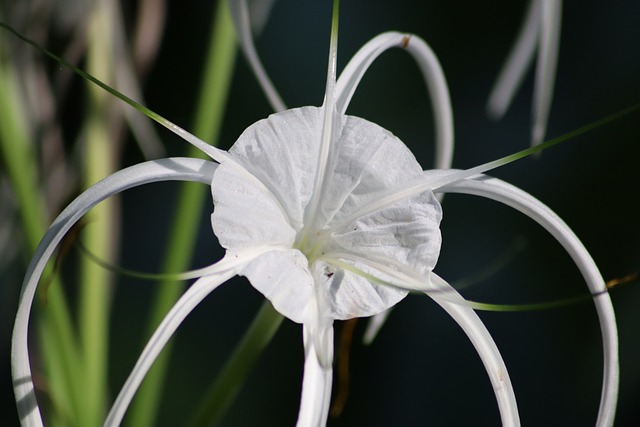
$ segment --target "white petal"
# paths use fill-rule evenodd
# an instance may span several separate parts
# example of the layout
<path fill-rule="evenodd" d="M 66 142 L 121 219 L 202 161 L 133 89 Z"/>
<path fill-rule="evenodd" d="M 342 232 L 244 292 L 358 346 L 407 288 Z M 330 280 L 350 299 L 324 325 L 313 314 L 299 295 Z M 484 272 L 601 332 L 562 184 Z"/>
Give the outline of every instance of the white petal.
<path fill-rule="evenodd" d="M 267 22 L 274 4 L 276 0 L 249 0 L 250 2 L 249 9 L 250 7 L 250 17 L 251 29 L 259 36 Z"/>
<path fill-rule="evenodd" d="M 556 74 L 556 70 L 560 40 L 562 0 L 541 0 L 541 25 L 539 46 L 534 89 L 532 117 L 532 136 L 531 145 L 537 145 L 542 143 L 545 137 L 548 119 L 550 112 Z"/>
<path fill-rule="evenodd" d="M 398 286 L 390 286 L 384 283 L 388 275 L 370 266 L 370 262 L 364 257 L 358 258 L 352 256 L 348 261 L 344 261 L 342 255 L 349 256 L 345 254 L 338 254 L 339 260 L 324 258 L 313 265 L 316 283 L 321 283 L 325 289 L 329 316 L 334 319 L 343 320 L 374 315 L 398 303 L 408 294 L 408 290 Z M 321 276 L 323 280 L 318 280 L 317 276 Z"/>
<path fill-rule="evenodd" d="M 310 199 L 313 186 L 322 126 L 322 116 L 320 108 L 305 107 L 272 115 L 255 123 L 246 129 L 229 151 L 229 155 L 238 163 L 264 184 L 274 197 L 273 203 L 280 205 L 286 219 L 296 230 L 302 227 L 304 208 Z M 223 164 L 214 176 L 212 188 L 214 200 L 217 204 L 214 218 L 224 203 L 228 202 L 223 199 L 233 197 L 233 193 L 226 190 L 226 185 L 244 179 Z M 224 230 L 217 230 L 214 224 L 214 231 L 221 241 L 226 239 Z M 229 215 L 237 215 L 234 211 Z M 225 182 L 221 184 L 223 177 Z"/>
<path fill-rule="evenodd" d="M 12 350 L 11 355 L 14 392 L 22 425 L 27 426 L 41 426 L 42 422 L 35 396 L 29 360 L 28 343 L 28 326 L 30 312 L 38 282 L 47 263 L 60 241 L 72 226 L 90 209 L 104 199 L 127 189 L 147 183 L 172 180 L 193 181 L 207 183 L 211 181 L 216 165 L 210 162 L 194 159 L 175 158 L 146 162 L 117 172 L 91 187 L 74 200 L 55 220 L 41 241 L 30 263 L 24 280 L 12 337 Z"/>
<path fill-rule="evenodd" d="M 379 259 L 384 258 L 408 266 L 421 273 L 429 271 L 434 267 L 438 259 L 441 243 L 441 236 L 439 226 L 442 215 L 441 207 L 431 192 L 425 192 L 418 196 L 400 201 L 392 205 L 366 215 L 348 224 L 332 234 L 333 240 L 340 249 L 375 257 Z"/>
<path fill-rule="evenodd" d="M 189 313 L 207 296 L 220 285 L 235 275 L 238 267 L 251 261 L 265 252 L 269 248 L 257 248 L 234 254 L 227 254 L 224 259 L 215 264 L 211 270 L 210 274 L 197 280 L 181 297 L 174 305 L 162 321 L 148 342 L 118 395 L 108 415 L 105 426 L 119 426 L 122 419 L 132 399 L 145 376 L 168 341 Z"/>
<path fill-rule="evenodd" d="M 311 297 L 313 288 L 313 279 L 308 269 L 307 259 L 297 250 L 291 249 L 287 251 L 271 251 L 257 258 L 237 273 L 248 278 L 252 285 L 268 299 L 269 299 L 277 311 L 294 322 L 302 323 L 304 318 L 304 310 Z"/>
<path fill-rule="evenodd" d="M 277 112 L 287 109 L 285 105 L 266 72 L 257 54 L 251 32 L 250 18 L 246 0 L 229 0 L 229 5 L 236 30 L 242 50 L 264 92 L 273 109 Z"/>
<path fill-rule="evenodd" d="M 489 114 L 496 119 L 500 119 L 509 107 L 516 92 L 520 86 L 528 69 L 532 63 L 540 32 L 541 10 L 541 5 L 540 0 L 530 0 L 526 15 L 519 34 L 500 72 L 489 97 L 487 108 Z"/>
<path fill-rule="evenodd" d="M 539 144 L 544 140 L 553 94 L 560 39 L 562 0 L 531 0 L 519 35 L 502 69 L 490 95 L 487 108 L 490 115 L 497 119 L 502 117 L 509 106 L 528 69 L 532 62 L 536 47 L 538 52 L 536 68 L 532 112 L 531 146 Z"/>
<path fill-rule="evenodd" d="M 466 301 L 449 284 L 438 276 L 432 273 L 430 278 L 435 287 L 447 294 L 448 300 L 433 298 L 458 324 L 468 336 L 482 360 L 494 390 L 500 411 L 502 425 L 506 427 L 520 425 L 517 404 L 513 388 L 504 362 L 497 347 L 490 334 L 474 310 L 464 305 Z M 438 294 L 426 292 L 433 297 Z"/>
<path fill-rule="evenodd" d="M 105 421 L 105 426 L 119 426 L 132 399 L 149 369 L 177 328 L 191 311 L 207 296 L 217 287 L 235 275 L 235 266 L 228 264 L 228 259 L 224 259 L 218 263 L 221 267 L 219 272 L 199 279 L 190 287 L 171 309 L 156 330 L 145 347 L 131 373 L 124 384 Z"/>
<path fill-rule="evenodd" d="M 604 281 L 595 263 L 580 241 L 566 224 L 552 211 L 538 200 L 518 188 L 497 179 L 484 176 L 473 179 L 469 179 L 450 184 L 440 190 L 444 192 L 472 194 L 496 200 L 522 212 L 537 222 L 553 235 L 565 249 L 574 261 L 582 274 L 592 294 L 600 324 L 604 350 L 604 361 L 603 386 L 597 422 L 597 426 L 608 426 L 613 425 L 618 395 L 619 383 L 619 363 L 617 326 L 612 302 Z"/>
<path fill-rule="evenodd" d="M 339 229 L 353 222 L 343 223 L 345 218 L 377 199 L 380 193 L 386 190 L 393 191 L 411 183 L 422 176 L 421 167 L 409 149 L 393 134 L 377 125 L 357 117 L 345 116 L 339 140 L 334 145 L 332 157 L 332 172 L 327 178 L 327 190 L 322 196 L 318 224 L 324 224 L 329 228 Z"/>
<path fill-rule="evenodd" d="M 435 123 L 436 145 L 435 167 L 441 169 L 449 168 L 452 162 L 454 138 L 453 117 L 450 97 L 445 77 L 438 59 L 426 42 L 416 35 L 406 34 L 395 32 L 386 32 L 375 37 L 364 45 L 353 57 L 341 74 L 336 85 L 337 107 L 339 113 L 344 114 L 359 82 L 369 67 L 380 54 L 393 47 L 402 48 L 412 55 L 421 71 L 429 93 Z"/>

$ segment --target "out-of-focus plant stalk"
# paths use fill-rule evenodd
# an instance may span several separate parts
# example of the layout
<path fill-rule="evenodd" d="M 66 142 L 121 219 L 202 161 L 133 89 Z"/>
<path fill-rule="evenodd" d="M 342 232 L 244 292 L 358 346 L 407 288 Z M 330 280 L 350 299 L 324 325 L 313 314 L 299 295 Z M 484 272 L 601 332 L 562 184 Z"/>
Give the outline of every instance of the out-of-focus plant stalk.
<path fill-rule="evenodd" d="M 201 401 L 191 417 L 187 417 L 190 426 L 196 427 L 204 425 L 211 426 L 218 425 L 237 396 L 258 358 L 272 339 L 284 319 L 282 315 L 278 313 L 269 301 L 264 301 L 259 311 L 245 334 L 235 348 L 225 364 L 221 372 L 205 393 Z"/>
<path fill-rule="evenodd" d="M 221 0 L 218 3 L 208 45 L 207 60 L 201 76 L 202 80 L 193 133 L 213 145 L 217 145 L 223 119 L 237 51 L 235 34 L 227 3 Z M 174 225 L 168 240 L 163 269 L 167 273 L 187 270 L 190 266 L 205 200 L 210 194 L 207 187 L 184 184 L 181 188 L 176 206 Z M 130 408 L 127 424 L 134 427 L 148 427 L 154 424 L 156 418 L 171 351 L 171 347 L 167 345 L 148 374 Z M 184 288 L 171 281 L 159 282 L 150 316 L 147 332 L 150 336 L 181 293 Z M 186 155 L 192 157 L 202 157 L 203 153 L 191 147 Z"/>
<path fill-rule="evenodd" d="M 84 360 L 84 372 L 83 411 L 80 425 L 89 426 L 101 426 L 106 413 L 108 358 L 109 320 L 112 274 L 85 256 L 80 259 L 79 328 L 81 347 Z M 114 172 L 117 149 L 109 125 L 110 111 L 114 98 L 104 91 L 89 83 L 87 87 L 88 93 L 88 109 L 83 136 L 84 141 L 83 186 L 86 188 Z M 87 71 L 108 84 L 113 84 L 111 60 L 111 11 L 107 1 L 101 0 L 96 2 L 90 16 L 87 34 Z M 114 237 L 117 233 L 115 201 L 111 197 L 93 209 L 88 218 L 88 224 L 83 232 L 83 241 L 95 255 L 104 260 L 113 261 L 115 245 Z"/>

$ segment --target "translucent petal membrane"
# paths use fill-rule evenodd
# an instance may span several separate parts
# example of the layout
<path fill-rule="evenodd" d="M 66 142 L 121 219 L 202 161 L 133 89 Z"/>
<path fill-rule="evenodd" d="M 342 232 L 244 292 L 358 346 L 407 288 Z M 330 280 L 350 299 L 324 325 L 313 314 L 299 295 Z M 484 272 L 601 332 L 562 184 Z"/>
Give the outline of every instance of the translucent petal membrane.
<path fill-rule="evenodd" d="M 265 185 L 260 188 L 223 162 L 215 172 L 212 187 L 215 208 L 212 218 L 213 229 L 223 246 L 229 250 L 238 250 L 249 246 L 275 245 L 292 249 L 266 255 L 249 264 L 240 274 L 246 275 L 255 287 L 271 300 L 278 311 L 292 320 L 302 323 L 304 310 L 315 282 L 309 265 L 318 262 L 325 276 L 330 315 L 334 320 L 375 314 L 397 303 L 408 291 L 371 283 L 353 272 L 340 270 L 318 259 L 336 253 L 351 253 L 365 258 L 370 257 L 391 268 L 398 265 L 411 267 L 415 271 L 426 273 L 432 269 L 438 257 L 441 240 L 439 228 L 441 209 L 433 194 L 428 190 L 351 219 L 352 214 L 373 203 L 383 193 L 402 188 L 422 177 L 422 169 L 406 146 L 388 131 L 363 119 L 340 115 L 335 139 L 331 144 L 324 183 L 312 224 L 304 224 L 305 212 L 312 197 L 323 124 L 323 108 L 305 107 L 276 114 L 249 127 L 241 136 L 228 153 L 235 161 Z"/>

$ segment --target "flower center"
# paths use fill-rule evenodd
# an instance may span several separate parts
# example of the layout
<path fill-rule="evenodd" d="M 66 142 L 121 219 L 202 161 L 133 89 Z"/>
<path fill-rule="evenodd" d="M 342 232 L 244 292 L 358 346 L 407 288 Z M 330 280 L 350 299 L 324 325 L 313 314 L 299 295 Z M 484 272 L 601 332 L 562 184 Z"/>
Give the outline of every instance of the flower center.
<path fill-rule="evenodd" d="M 304 254 L 308 261 L 309 266 L 310 265 L 321 256 L 325 255 L 325 249 L 331 238 L 330 233 L 322 230 L 315 230 L 305 227 L 298 232 L 293 246 Z"/>

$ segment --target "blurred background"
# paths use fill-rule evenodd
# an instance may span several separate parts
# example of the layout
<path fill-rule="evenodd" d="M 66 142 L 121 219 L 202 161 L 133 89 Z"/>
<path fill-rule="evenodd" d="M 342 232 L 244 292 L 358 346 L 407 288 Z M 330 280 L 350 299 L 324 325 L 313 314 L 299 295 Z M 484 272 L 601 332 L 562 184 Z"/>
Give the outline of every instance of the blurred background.
<path fill-rule="evenodd" d="M 529 147 L 533 68 L 502 121 L 489 120 L 485 110 L 488 95 L 521 25 L 527 3 L 502 0 L 490 2 L 343 0 L 340 13 L 339 70 L 364 43 L 381 32 L 393 30 L 417 34 L 429 43 L 441 61 L 452 98 L 456 138 L 454 168 L 468 168 Z M 478 356 L 458 326 L 427 297 L 410 295 L 395 308 L 375 342 L 368 347 L 360 343 L 366 320 L 358 320 L 351 345 L 349 396 L 341 416 L 330 418 L 329 426 L 443 425 L 499 425 L 500 419 L 491 386 Z M 561 216 L 588 248 L 606 281 L 640 274 L 640 188 L 639 169 L 640 115 L 636 113 L 543 152 L 538 158 L 526 158 L 490 172 L 532 194 Z M 587 301 L 557 308 L 530 312 L 483 312 L 479 313 L 500 348 L 516 392 L 523 425 L 586 426 L 595 424 L 602 380 L 602 345 L 593 303 Z M 557 242 L 531 220 L 507 207 L 471 196 L 451 195 L 444 199 L 443 245 L 436 273 L 453 283 L 501 265 L 488 277 L 461 292 L 471 300 L 501 304 L 536 303 L 587 294 L 587 288 L 573 263 Z M 640 102 L 640 2 L 620 0 L 605 6 L 601 2 L 564 2 L 561 43 L 547 138 L 556 137 Z M 192 126 L 216 5 L 216 1 L 157 2 L 145 7 L 142 2 L 121 2 L 124 32 L 133 41 L 141 11 L 160 11 L 156 53 L 136 63 L 146 106 L 189 130 Z M 156 426 L 179 426 L 195 407 L 257 311 L 263 297 L 242 278 L 215 291 L 188 318 L 176 335 Z M 331 1 L 277 0 L 255 44 L 265 67 L 288 107 L 322 104 L 324 93 L 331 10 Z M 347 111 L 389 129 L 409 146 L 426 170 L 433 164 L 433 130 L 430 107 L 422 79 L 412 59 L 399 49 L 384 53 L 366 74 Z M 41 73 L 54 86 L 50 116 L 64 161 L 47 162 L 47 149 L 35 146 L 43 167 L 52 164 L 68 172 L 42 171 L 41 180 L 50 184 L 57 173 L 64 175 L 52 206 L 50 220 L 80 191 L 77 119 L 87 104 L 83 81 L 3 30 L 0 34 L 0 61 L 16 65 L 23 85 L 32 85 L 32 73 Z M 297 415 L 304 357 L 300 326 L 285 320 L 220 425 L 294 425 Z M 180 186 L 165 182 L 127 191 L 119 200 L 117 265 L 146 272 L 159 272 Z M 21 236 L 16 204 L 5 167 L 6 154 L 0 164 L 3 223 L 12 225 L 12 236 L 0 250 L 0 277 L 0 425 L 18 425 L 10 382 L 9 342 L 22 279 L 31 253 Z M 148 336 L 144 326 L 156 284 L 118 274 L 110 292 L 109 385 L 112 399 L 128 375 Z M 92 1 L 3 1 L 0 18 L 86 70 L 81 32 Z M 636 330 L 640 324 L 640 283 L 637 278 L 611 291 L 619 323 L 621 384 L 616 426 L 636 426 L 640 420 L 637 398 L 640 392 L 640 341 Z M 229 148 L 244 128 L 273 112 L 242 54 L 237 53 L 219 140 L 221 148 Z M 197 244 L 190 268 L 208 265 L 223 256 L 210 227 L 211 200 L 207 200 L 199 215 Z M 110 133 L 117 145 L 118 168 L 145 160 L 122 121 Z M 62 261 L 62 273 L 72 307 L 78 287 L 73 267 L 83 255 L 73 250 Z M 162 150 L 171 157 L 186 154 L 186 143 L 158 127 Z M 42 124 L 33 139 L 41 142 L 48 129 Z M 36 338 L 31 350 L 37 367 L 39 358 Z M 340 340 L 342 324 L 338 321 L 335 339 Z M 334 397 L 342 384 L 335 379 Z M 24 68 L 36 61 L 37 71 Z"/>

